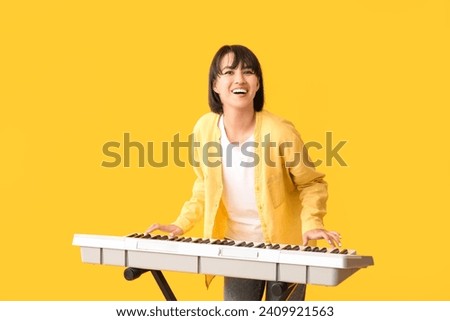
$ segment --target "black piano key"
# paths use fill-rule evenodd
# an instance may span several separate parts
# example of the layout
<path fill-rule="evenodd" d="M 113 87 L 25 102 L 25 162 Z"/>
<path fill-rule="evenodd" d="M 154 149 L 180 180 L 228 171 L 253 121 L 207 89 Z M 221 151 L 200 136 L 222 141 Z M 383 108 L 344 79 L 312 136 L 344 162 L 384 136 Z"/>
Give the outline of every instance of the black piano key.
<path fill-rule="evenodd" d="M 312 250 L 312 252 L 319 252 L 320 248 L 318 247 L 314 247 Z"/>
<path fill-rule="evenodd" d="M 280 247 L 280 245 L 279 244 L 275 244 L 271 246 L 271 249 L 279 249 Z"/>
<path fill-rule="evenodd" d="M 339 249 L 338 248 L 334 248 L 330 253 L 334 254 L 338 254 L 339 253 Z"/>
<path fill-rule="evenodd" d="M 177 242 L 179 242 L 184 240 L 186 238 L 184 237 L 180 237 L 174 240 Z"/>
<path fill-rule="evenodd" d="M 202 243 L 202 239 L 200 238 L 199 238 L 195 240 L 194 239 L 193 243 Z"/>
<path fill-rule="evenodd" d="M 221 244 L 221 240 L 213 240 L 215 241 L 211 242 L 211 244 Z"/>
<path fill-rule="evenodd" d="M 192 240 L 192 238 L 191 237 L 187 237 L 189 238 L 185 238 L 185 239 L 181 241 L 184 242 L 191 242 Z"/>
<path fill-rule="evenodd" d="M 253 247 L 254 245 L 254 243 L 252 242 L 250 242 L 246 244 L 245 247 Z"/>
<path fill-rule="evenodd" d="M 205 244 L 210 243 L 210 240 L 208 239 L 204 239 L 206 240 L 203 240 L 199 243 Z"/>
<path fill-rule="evenodd" d="M 241 241 L 243 242 L 240 242 L 236 244 L 235 245 L 235 246 L 240 247 L 245 247 L 246 246 L 246 242 L 245 241 Z"/>
<path fill-rule="evenodd" d="M 300 250 L 300 246 L 296 245 L 297 246 L 292 247 L 292 251 L 293 250 L 297 251 Z"/>
<path fill-rule="evenodd" d="M 225 245 L 230 245 L 230 246 L 235 244 L 235 241 L 231 240 L 225 240 L 224 246 Z"/>
<path fill-rule="evenodd" d="M 290 250 L 292 248 L 291 245 L 286 245 L 286 246 L 281 249 L 283 250 Z"/>
<path fill-rule="evenodd" d="M 312 251 L 312 248 L 310 246 L 306 246 L 308 247 L 305 247 L 303 251 Z"/>
<path fill-rule="evenodd" d="M 153 237 L 149 234 L 143 234 L 145 235 L 141 238 L 147 239 Z"/>
<path fill-rule="evenodd" d="M 324 253 L 328 252 L 327 251 L 327 249 L 328 248 L 324 247 L 320 249 L 319 252 Z"/>
<path fill-rule="evenodd" d="M 348 250 L 347 249 L 345 249 L 343 250 L 338 254 L 348 254 Z"/>
<path fill-rule="evenodd" d="M 134 237 L 138 234 L 137 233 L 133 233 L 126 236 L 127 237 Z"/>
<path fill-rule="evenodd" d="M 261 243 L 257 245 L 256 244 L 255 248 L 260 248 L 264 249 L 266 247 L 265 243 Z"/>

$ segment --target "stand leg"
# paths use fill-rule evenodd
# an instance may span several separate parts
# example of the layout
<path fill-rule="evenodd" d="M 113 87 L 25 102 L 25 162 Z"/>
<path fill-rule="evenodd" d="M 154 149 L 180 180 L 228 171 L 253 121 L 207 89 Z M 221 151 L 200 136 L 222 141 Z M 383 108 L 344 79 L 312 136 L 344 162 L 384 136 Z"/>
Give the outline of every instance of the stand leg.
<path fill-rule="evenodd" d="M 158 270 L 150 270 L 153 276 L 161 290 L 167 302 L 168 301 L 177 301 L 177 300 L 174 294 L 164 276 L 162 272 Z"/>
<path fill-rule="evenodd" d="M 158 285 L 166 300 L 167 301 L 177 301 L 177 300 L 162 272 L 158 270 L 150 270 L 130 267 L 124 270 L 124 276 L 128 281 L 134 280 L 140 277 L 144 273 L 150 271 Z"/>

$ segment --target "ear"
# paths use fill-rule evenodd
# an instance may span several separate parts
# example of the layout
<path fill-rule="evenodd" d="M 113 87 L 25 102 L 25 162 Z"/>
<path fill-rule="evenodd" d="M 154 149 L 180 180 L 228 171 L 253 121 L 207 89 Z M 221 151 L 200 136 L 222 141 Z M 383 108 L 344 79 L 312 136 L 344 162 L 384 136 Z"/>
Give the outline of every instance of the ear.
<path fill-rule="evenodd" d="M 219 94 L 219 93 L 216 86 L 216 81 L 214 81 L 213 84 L 213 89 L 215 93 Z"/>

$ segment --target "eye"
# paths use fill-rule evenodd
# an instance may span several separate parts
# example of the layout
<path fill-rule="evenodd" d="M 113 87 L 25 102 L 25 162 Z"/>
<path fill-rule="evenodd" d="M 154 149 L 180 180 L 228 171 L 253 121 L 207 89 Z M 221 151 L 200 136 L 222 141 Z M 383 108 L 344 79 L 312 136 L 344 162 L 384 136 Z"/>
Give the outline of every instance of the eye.
<path fill-rule="evenodd" d="M 250 69 L 246 69 L 245 71 L 244 69 L 244 74 L 248 74 L 252 75 L 256 73 L 254 71 Z"/>
<path fill-rule="evenodd" d="M 232 75 L 233 74 L 233 70 L 226 70 L 221 74 L 228 75 Z"/>

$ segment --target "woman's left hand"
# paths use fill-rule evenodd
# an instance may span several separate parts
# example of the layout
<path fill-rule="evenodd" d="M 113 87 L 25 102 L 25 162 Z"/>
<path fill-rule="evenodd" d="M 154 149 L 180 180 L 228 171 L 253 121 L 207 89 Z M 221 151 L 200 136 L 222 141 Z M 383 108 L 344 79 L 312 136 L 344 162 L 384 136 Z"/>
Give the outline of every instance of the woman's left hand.
<path fill-rule="evenodd" d="M 338 232 L 334 231 L 328 231 L 324 229 L 315 229 L 308 231 L 303 234 L 303 246 L 306 246 L 309 240 L 314 240 L 325 239 L 330 245 L 334 247 L 341 246 L 341 241 L 340 243 L 341 236 Z"/>

